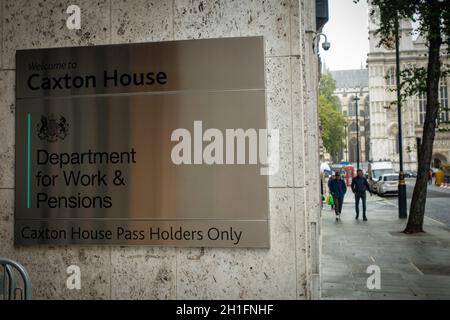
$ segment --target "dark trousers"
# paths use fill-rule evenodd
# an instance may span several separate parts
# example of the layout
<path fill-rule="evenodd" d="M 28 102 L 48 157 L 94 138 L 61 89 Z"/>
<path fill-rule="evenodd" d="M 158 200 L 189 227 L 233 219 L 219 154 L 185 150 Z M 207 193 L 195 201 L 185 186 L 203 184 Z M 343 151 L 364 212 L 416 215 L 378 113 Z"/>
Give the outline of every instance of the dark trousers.
<path fill-rule="evenodd" d="M 362 201 L 363 213 L 363 217 L 366 217 L 366 194 L 365 192 L 361 194 L 355 194 L 355 201 L 356 217 L 359 217 L 359 204 L 360 198 Z"/>
<path fill-rule="evenodd" d="M 342 210 L 342 208 L 344 199 L 343 195 L 342 197 L 338 197 L 333 195 L 335 211 L 336 215 L 340 214 Z"/>

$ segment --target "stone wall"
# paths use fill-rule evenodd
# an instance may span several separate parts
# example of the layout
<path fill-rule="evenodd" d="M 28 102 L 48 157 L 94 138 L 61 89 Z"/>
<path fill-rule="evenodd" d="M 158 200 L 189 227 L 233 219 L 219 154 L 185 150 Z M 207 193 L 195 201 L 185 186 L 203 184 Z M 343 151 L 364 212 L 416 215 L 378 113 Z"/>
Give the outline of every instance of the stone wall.
<path fill-rule="evenodd" d="M 319 297 L 320 215 L 318 131 L 317 108 L 317 58 L 313 52 L 311 43 L 315 27 L 314 0 L 268 0 L 264 1 L 238 0 L 152 0 L 78 0 L 82 15 L 80 31 L 68 30 L 65 25 L 66 15 L 65 10 L 73 1 L 55 0 L 0 0 L 1 19 L 0 114 L 0 255 L 18 260 L 29 270 L 33 283 L 33 294 L 36 299 L 300 299 Z M 174 248 L 101 246 L 49 246 L 13 247 L 14 198 L 14 174 L 15 50 L 21 48 L 37 48 L 225 37 L 260 35 L 265 36 L 268 128 L 280 128 L 281 160 L 279 173 L 269 179 L 271 249 Z M 81 268 L 81 290 L 67 290 L 66 285 L 66 268 L 74 263 Z"/>

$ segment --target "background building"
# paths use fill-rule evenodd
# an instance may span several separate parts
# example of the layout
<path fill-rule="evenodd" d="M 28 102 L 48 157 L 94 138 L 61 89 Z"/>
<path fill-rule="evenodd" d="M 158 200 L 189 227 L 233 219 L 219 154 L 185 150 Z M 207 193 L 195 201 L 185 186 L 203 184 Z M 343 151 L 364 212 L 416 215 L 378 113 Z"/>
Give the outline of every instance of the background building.
<path fill-rule="evenodd" d="M 357 136 L 356 132 L 357 128 L 356 123 L 358 119 L 359 131 L 360 163 L 365 162 L 369 160 L 370 144 L 370 117 L 369 107 L 370 103 L 368 83 L 368 69 L 362 69 L 333 71 L 330 72 L 336 83 L 336 89 L 334 94 L 338 97 L 340 110 L 346 118 L 348 126 L 345 129 L 345 139 L 344 148 L 340 157 L 344 162 L 357 163 Z M 356 103 L 355 98 L 358 98 L 358 117 L 356 114 Z"/>
<path fill-rule="evenodd" d="M 370 18 L 369 25 L 370 51 L 368 57 L 370 105 L 370 125 L 371 129 L 370 142 L 370 158 L 374 160 L 385 159 L 392 160 L 396 169 L 399 170 L 398 129 L 396 98 L 396 92 L 391 90 L 396 88 L 395 51 L 384 47 L 378 47 L 378 40 L 374 33 L 378 28 L 376 16 Z M 417 171 L 418 147 L 421 142 L 422 131 L 426 109 L 425 95 L 408 98 L 402 105 L 403 133 L 403 144 L 404 166 L 405 170 Z M 408 65 L 426 66 L 428 49 L 423 38 L 413 35 L 413 26 L 411 20 L 403 20 L 400 24 L 400 59 L 402 69 Z M 438 129 L 435 136 L 432 165 L 437 167 L 442 163 L 448 163 L 450 159 L 450 132 L 440 131 L 447 128 L 450 114 L 449 110 L 441 110 L 438 119 Z M 439 93 L 440 106 L 444 109 L 449 107 L 448 96 L 449 84 L 447 79 L 441 79 Z M 449 55 L 442 49 L 443 64 L 449 64 Z"/>

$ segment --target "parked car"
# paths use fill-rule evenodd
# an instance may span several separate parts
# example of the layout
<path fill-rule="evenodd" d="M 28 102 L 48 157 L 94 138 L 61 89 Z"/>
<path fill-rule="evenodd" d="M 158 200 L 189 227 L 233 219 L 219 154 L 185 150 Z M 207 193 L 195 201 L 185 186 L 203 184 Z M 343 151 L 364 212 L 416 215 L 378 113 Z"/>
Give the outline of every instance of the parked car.
<path fill-rule="evenodd" d="M 406 178 L 415 178 L 417 177 L 417 173 L 412 171 L 405 171 L 404 174 Z"/>
<path fill-rule="evenodd" d="M 377 193 L 381 196 L 383 196 L 387 194 L 398 194 L 398 189 L 399 175 L 396 173 L 391 173 L 387 174 L 383 174 L 383 175 L 379 177 L 379 179 L 377 183 Z"/>

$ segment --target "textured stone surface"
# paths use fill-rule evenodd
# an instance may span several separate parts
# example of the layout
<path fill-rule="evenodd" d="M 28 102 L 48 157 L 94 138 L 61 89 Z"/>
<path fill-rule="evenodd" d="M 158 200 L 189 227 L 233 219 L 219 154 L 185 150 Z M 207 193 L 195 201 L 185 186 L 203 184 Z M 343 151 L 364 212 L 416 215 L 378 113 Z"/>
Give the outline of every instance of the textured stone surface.
<path fill-rule="evenodd" d="M 302 62 L 303 89 L 302 89 L 304 112 L 304 136 L 305 148 L 304 152 L 306 161 L 305 164 L 305 176 L 308 180 L 306 182 L 307 189 L 306 198 L 308 202 L 308 212 L 310 221 L 319 222 L 320 212 L 320 205 L 321 201 L 320 196 L 319 161 L 319 153 L 318 149 L 319 143 L 317 96 L 317 85 L 318 81 L 317 64 L 316 54 L 308 47 L 312 41 L 313 34 L 308 33 L 303 37 L 304 55 Z M 315 12 L 311 2 L 304 2 L 303 17 L 306 23 L 305 30 L 311 30 L 315 24 L 315 19 L 313 19 L 313 15 L 305 14 L 305 10 Z"/>
<path fill-rule="evenodd" d="M 3 0 L 0 0 L 0 15 L 1 19 L 0 26 L 0 42 L 2 45 L 3 41 Z M 3 50 L 0 49 L 0 68 L 4 67 L 3 66 Z M 1 49 L 1 45 L 0 47 Z"/>
<path fill-rule="evenodd" d="M 297 270 L 297 299 L 307 299 L 307 262 L 305 258 L 308 252 L 307 248 L 308 244 L 307 223 L 307 209 L 305 203 L 305 188 L 294 188 L 295 206 L 295 214 L 296 258 Z"/>
<path fill-rule="evenodd" d="M 294 208 L 294 195 L 292 189 L 282 188 L 270 189 L 270 215 L 271 223 L 270 227 L 271 245 L 270 249 L 217 249 L 203 248 L 187 250 L 183 249 L 179 250 L 177 280 L 177 298 L 182 299 L 294 299 L 296 294 L 295 239 Z"/>
<path fill-rule="evenodd" d="M 30 276 L 33 280 L 33 299 L 40 300 L 56 299 L 57 300 L 63 299 L 67 300 L 72 299 L 109 299 L 109 275 L 103 271 L 104 267 L 103 265 L 101 269 L 98 270 L 92 269 L 88 271 L 85 269 L 81 269 L 81 290 L 71 290 L 67 289 L 66 282 L 68 275 L 62 270 L 58 272 L 42 272 L 31 269 Z"/>
<path fill-rule="evenodd" d="M 13 238 L 14 223 L 13 219 L 14 189 L 0 189 L 0 256 L 13 259 L 24 265 L 31 277 L 33 289 L 33 298 L 38 299 L 101 299 L 109 297 L 110 283 L 110 265 L 109 261 L 110 251 L 109 247 L 49 246 L 18 246 L 14 247 Z M 81 275 L 81 290 L 67 290 L 66 281 L 69 275 L 65 272 L 70 265 L 76 265 L 80 267 Z"/>
<path fill-rule="evenodd" d="M 59 246 L 55 247 L 47 246 L 34 246 L 30 247 L 18 246 L 14 247 L 13 238 L 14 223 L 13 219 L 14 189 L 0 189 L 0 256 L 11 258 L 23 264 L 29 273 L 32 280 L 33 292 L 33 298 L 38 299 L 92 299 L 107 298 L 109 294 L 109 247 L 80 247 L 76 246 L 70 247 Z M 79 266 L 81 271 L 81 290 L 68 290 L 66 284 L 68 274 L 66 273 L 67 267 L 73 264 Z"/>
<path fill-rule="evenodd" d="M 112 9 L 111 22 L 111 27 L 112 43 L 131 42 L 144 42 L 170 40 L 173 39 L 173 2 L 168 0 L 151 1 L 143 0 L 134 0 L 130 1 L 124 0 L 111 0 Z"/>
<path fill-rule="evenodd" d="M 14 89 L 15 77 L 13 71 L 0 71 L 0 188 L 14 188 L 14 140 L 15 142 L 14 129 L 15 125 L 14 116 L 15 103 L 14 98 Z"/>
<path fill-rule="evenodd" d="M 299 5 L 299 0 L 290 0 L 290 50 L 291 48 L 290 54 L 293 55 L 300 55 L 300 39 L 301 35 L 300 28 Z"/>
<path fill-rule="evenodd" d="M 293 127 L 293 152 L 294 174 L 294 186 L 299 187 L 305 187 L 305 144 L 304 113 L 302 99 L 302 71 L 301 73 L 302 66 L 299 57 L 291 57 L 291 64 L 290 68 L 292 73 L 291 85 L 292 95 L 292 105 Z"/>
<path fill-rule="evenodd" d="M 315 29 L 315 2 L 311 1 L 301 1 L 300 6 L 300 18 L 302 22 L 300 43 L 301 47 L 302 102 L 303 106 L 304 122 L 303 121 L 304 131 L 305 183 L 306 195 L 305 199 L 307 211 L 306 212 L 306 231 L 308 235 L 307 242 L 307 258 L 308 270 L 307 274 L 308 284 L 308 298 L 315 299 L 320 299 L 320 250 L 321 246 L 320 225 L 320 205 L 321 203 L 319 171 L 319 159 L 318 112 L 317 103 L 318 63 L 317 56 L 311 48 L 313 34 L 305 31 Z"/>
<path fill-rule="evenodd" d="M 112 268 L 111 273 L 111 299 L 176 299 L 176 249 L 172 248 L 140 247 L 113 247 L 111 250 L 111 264 Z"/>
<path fill-rule="evenodd" d="M 109 264 L 107 258 L 109 255 L 109 248 L 105 248 L 101 249 L 97 248 L 75 249 L 46 248 L 47 253 L 47 258 L 62 257 L 61 261 L 54 261 L 55 265 L 51 269 L 46 269 L 47 264 L 40 265 L 37 263 L 30 264 L 24 263 L 29 272 L 32 279 L 34 299 L 108 299 L 110 295 L 110 281 Z M 67 267 L 72 264 L 79 265 L 81 274 L 81 286 L 80 290 L 76 289 L 68 290 L 66 282 L 69 275 L 66 273 Z M 30 257 L 40 261 L 45 257 L 40 256 L 38 252 L 34 254 L 29 252 Z"/>
<path fill-rule="evenodd" d="M 14 223 L 13 219 L 14 195 L 14 190 L 10 189 L 0 189 L 0 256 L 10 256 L 14 253 L 13 242 Z"/>
<path fill-rule="evenodd" d="M 193 0 L 175 0 L 174 13 L 174 33 L 175 39 L 189 39 L 246 36 L 264 35 L 266 42 L 266 55 L 288 55 L 290 52 L 290 43 L 289 39 L 290 27 L 289 15 L 290 11 L 288 0 L 276 0 L 258 1 L 244 0 L 240 1 L 226 0 L 207 1 Z"/>
<path fill-rule="evenodd" d="M 33 285 L 34 298 L 39 299 L 104 299 L 109 297 L 110 283 L 109 253 L 110 249 L 106 247 L 54 246 L 32 246 L 30 247 L 20 246 L 15 248 L 14 254 L 13 258 L 23 264 L 29 272 L 32 279 Z M 66 283 L 68 277 L 67 268 L 72 265 L 76 265 L 80 267 L 81 277 L 81 290 L 68 290 Z"/>
<path fill-rule="evenodd" d="M 291 101 L 290 72 L 290 65 L 288 57 L 266 58 L 266 73 L 267 107 L 267 125 L 269 130 L 274 129 L 279 129 L 280 155 L 279 170 L 277 174 L 269 177 L 269 187 L 284 187 L 293 185 L 292 146 L 292 124 Z"/>
<path fill-rule="evenodd" d="M 15 68 L 15 49 L 22 49 L 85 45 L 104 44 L 109 43 L 110 32 L 109 28 L 110 24 L 110 15 L 109 0 L 103 0 L 93 1 L 87 0 L 81 0 L 76 3 L 81 9 L 81 30 L 69 30 L 66 26 L 66 21 L 69 16 L 66 12 L 68 6 L 74 3 L 69 0 L 40 0 L 36 1 L 14 0 L 3 0 L 4 8 L 3 17 L 3 66 L 7 68 Z"/>

